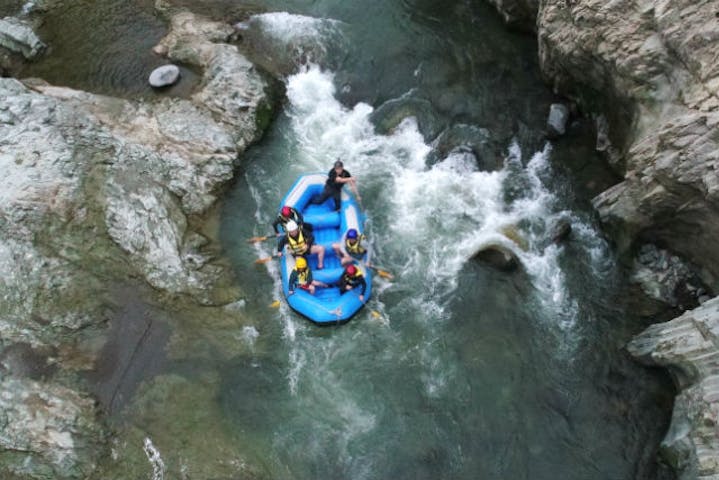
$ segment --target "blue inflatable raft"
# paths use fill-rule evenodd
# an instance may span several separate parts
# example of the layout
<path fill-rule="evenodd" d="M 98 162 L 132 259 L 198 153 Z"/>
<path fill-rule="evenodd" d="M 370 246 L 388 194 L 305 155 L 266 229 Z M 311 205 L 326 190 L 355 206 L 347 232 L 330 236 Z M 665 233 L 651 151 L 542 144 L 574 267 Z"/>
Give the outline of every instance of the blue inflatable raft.
<path fill-rule="evenodd" d="M 280 261 L 280 268 L 283 292 L 291 308 L 316 323 L 323 325 L 345 323 L 365 305 L 359 298 L 359 293 L 353 290 L 341 295 L 337 284 L 343 272 L 339 259 L 332 249 L 332 243 L 341 243 L 346 230 L 353 228 L 362 234 L 365 217 L 353 196 L 343 188 L 341 196 L 341 211 L 334 211 L 334 202 L 331 197 L 322 205 L 313 205 L 309 203 L 314 196 L 321 193 L 327 178 L 327 174 L 309 174 L 300 177 L 282 200 L 280 206 L 289 205 L 302 213 L 305 222 L 312 225 L 315 243 L 325 247 L 324 268 L 317 271 L 317 255 L 310 255 L 306 257 L 314 279 L 329 284 L 328 288 L 317 287 L 314 295 L 297 287 L 293 295 L 289 295 L 289 278 L 296 261 L 286 246 Z M 357 265 L 364 275 L 367 285 L 364 297 L 365 304 L 371 296 L 372 277 L 371 271 L 362 263 Z"/>

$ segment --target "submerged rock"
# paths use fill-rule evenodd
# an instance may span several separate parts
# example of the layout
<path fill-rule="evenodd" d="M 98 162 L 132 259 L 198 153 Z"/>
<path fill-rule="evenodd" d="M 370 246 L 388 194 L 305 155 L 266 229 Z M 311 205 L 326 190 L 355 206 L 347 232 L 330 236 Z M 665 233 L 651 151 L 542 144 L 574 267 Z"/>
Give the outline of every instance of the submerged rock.
<path fill-rule="evenodd" d="M 473 259 L 481 262 L 503 271 L 511 271 L 517 269 L 520 264 L 519 260 L 515 253 L 510 248 L 498 243 L 492 243 L 482 247 L 473 255 Z"/>

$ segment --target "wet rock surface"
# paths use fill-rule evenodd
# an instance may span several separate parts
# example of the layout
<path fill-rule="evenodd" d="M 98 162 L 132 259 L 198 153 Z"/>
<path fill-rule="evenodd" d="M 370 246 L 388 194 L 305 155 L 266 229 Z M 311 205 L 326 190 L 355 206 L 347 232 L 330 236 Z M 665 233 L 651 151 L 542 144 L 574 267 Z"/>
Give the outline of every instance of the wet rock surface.
<path fill-rule="evenodd" d="M 46 46 L 35 33 L 31 24 L 25 21 L 11 17 L 6 17 L 0 20 L 0 47 L 3 47 L 13 52 L 20 54 L 27 59 L 33 59 L 45 50 Z"/>
<path fill-rule="evenodd" d="M 148 81 L 152 87 L 159 88 L 165 87 L 176 83 L 179 79 L 180 75 L 180 71 L 178 67 L 174 65 L 164 65 L 153 70 L 149 76 Z M 158 47 L 157 51 L 162 54 L 168 53 Z"/>
<path fill-rule="evenodd" d="M 719 440 L 716 429 L 719 419 L 719 406 L 716 400 L 719 390 L 717 380 L 717 342 L 719 338 L 719 296 L 669 322 L 653 325 L 637 336 L 628 344 L 628 351 L 647 364 L 668 367 L 680 392 L 676 399 L 671 426 L 662 444 L 667 459 L 680 473 L 680 479 L 714 479 L 719 468 Z"/>
<path fill-rule="evenodd" d="M 684 308 L 703 305 L 669 323 L 653 326 L 630 344 L 630 351 L 652 363 L 667 366 L 678 375 L 680 388 L 691 384 L 677 399 L 672 429 L 665 440 L 665 454 L 683 478 L 715 478 L 719 473 L 719 435 L 715 429 L 718 405 L 712 381 L 716 373 L 709 363 L 719 352 L 715 338 L 717 302 L 709 299 L 719 284 L 719 177 L 717 173 L 719 162 L 719 64 L 716 60 L 719 0 L 642 2 L 633 0 L 615 2 L 550 0 L 539 4 L 537 22 L 541 70 L 557 92 L 575 99 L 584 110 L 595 114 L 598 150 L 604 152 L 611 165 L 624 176 L 621 182 L 598 195 L 593 202 L 603 223 L 624 254 L 647 242 L 661 245 L 667 250 L 642 248 L 634 266 L 634 278 L 659 310 L 661 304 Z M 493 0 L 508 21 L 533 11 L 533 7 L 522 3 Z M 694 273 L 688 270 L 689 263 L 696 266 Z"/>
<path fill-rule="evenodd" d="M 163 98 L 155 102 L 132 101 L 53 86 L 40 81 L 24 82 L 0 77 L 0 241 L 0 326 L 2 387 L 0 397 L 0 418 L 7 420 L 0 443 L 0 463 L 8 474 L 35 478 L 85 478 L 106 449 L 101 424 L 96 420 L 94 401 L 77 391 L 76 371 L 90 370 L 101 353 L 101 335 L 114 309 L 107 286 L 113 280 L 141 279 L 170 303 L 179 296 L 196 305 L 222 304 L 238 300 L 239 291 L 222 287 L 232 283 L 230 271 L 212 259 L 212 242 L 197 230 L 225 184 L 231 180 L 240 155 L 248 145 L 259 138 L 273 111 L 272 91 L 264 76 L 233 46 L 225 43 L 233 28 L 184 13 L 172 18 L 173 28 L 165 39 L 169 58 L 193 65 L 205 71 L 203 86 L 190 100 Z"/>

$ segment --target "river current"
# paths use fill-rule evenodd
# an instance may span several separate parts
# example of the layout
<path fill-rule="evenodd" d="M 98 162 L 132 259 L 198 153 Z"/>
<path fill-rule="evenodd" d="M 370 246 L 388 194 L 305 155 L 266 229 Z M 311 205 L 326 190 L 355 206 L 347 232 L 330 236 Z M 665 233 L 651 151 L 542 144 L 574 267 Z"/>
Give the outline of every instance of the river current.
<path fill-rule="evenodd" d="M 672 385 L 661 372 L 643 368 L 630 359 L 622 347 L 642 326 L 626 306 L 621 270 L 588 205 L 591 196 L 615 181 L 593 150 L 593 139 L 582 121 L 571 127 L 568 137 L 551 142 L 544 138 L 545 119 L 554 97 L 539 75 L 535 40 L 529 35 L 507 31 L 494 11 L 482 2 L 378 1 L 331 1 L 183 2 L 196 12 L 236 21 L 247 45 L 260 38 L 264 42 L 255 55 L 282 51 L 292 67 L 284 78 L 287 100 L 263 140 L 244 155 L 235 182 L 222 204 L 220 240 L 245 295 L 244 314 L 250 319 L 229 332 L 237 354 L 165 360 L 144 382 L 150 385 L 158 369 L 165 380 L 161 388 L 146 387 L 117 420 L 125 432 L 116 455 L 143 449 L 130 470 L 147 478 L 398 479 L 630 479 L 671 478 L 656 462 L 658 445 L 668 426 Z M 274 263 L 255 267 L 254 260 L 272 253 L 272 243 L 247 244 L 246 238 L 268 234 L 280 200 L 299 174 L 328 170 L 337 157 L 359 181 L 375 263 L 394 274 L 393 282 L 378 277 L 368 306 L 344 326 L 320 329 L 275 301 L 282 298 Z M 39 63 L 25 73 L 43 75 L 50 81 L 100 92 L 152 97 L 134 72 L 158 60 L 141 57 L 140 66 L 124 69 L 117 59 L 70 74 L 52 66 L 64 58 L 60 45 L 53 64 Z M 122 45 L 147 51 L 163 31 L 148 2 L 95 2 L 122 35 Z M 514 250 L 522 266 L 515 272 L 503 272 L 470 259 L 477 249 L 496 242 Z M 571 222 L 573 234 L 559 246 L 547 240 L 552 224 L 561 219 Z M 111 467 L 104 478 L 125 478 L 120 468 Z M 206 336 L 212 318 L 199 321 Z"/>

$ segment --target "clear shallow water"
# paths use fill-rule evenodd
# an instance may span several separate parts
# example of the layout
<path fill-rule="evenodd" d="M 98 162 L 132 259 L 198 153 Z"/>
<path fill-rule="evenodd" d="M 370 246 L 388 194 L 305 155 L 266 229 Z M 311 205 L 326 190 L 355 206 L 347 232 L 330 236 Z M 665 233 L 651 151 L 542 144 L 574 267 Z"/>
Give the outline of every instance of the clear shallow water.
<path fill-rule="evenodd" d="M 180 311 L 158 378 L 153 367 L 133 400 L 124 398 L 121 436 L 113 448 L 114 465 L 98 478 L 297 478 L 638 479 L 658 477 L 653 456 L 669 421 L 671 385 L 663 375 L 636 366 L 621 349 L 632 333 L 640 328 L 623 307 L 622 283 L 610 249 L 600 235 L 587 208 L 587 196 L 611 180 L 577 127 L 574 137 L 549 146 L 541 134 L 552 96 L 540 80 L 532 38 L 506 32 L 490 8 L 470 2 L 356 2 L 314 1 L 241 3 L 218 0 L 185 4 L 216 17 L 248 21 L 245 11 L 283 11 L 249 20 L 248 38 L 258 28 L 295 57 L 313 60 L 287 76 L 288 102 L 263 141 L 244 156 L 237 180 L 223 206 L 221 235 L 225 253 L 235 265 L 246 299 L 244 324 L 221 323 L 213 311 L 200 318 L 185 318 Z M 244 239 L 268 232 L 280 198 L 301 172 L 326 170 L 338 155 L 359 180 L 377 263 L 397 275 L 393 283 L 379 280 L 367 308 L 344 327 L 319 329 L 281 305 L 278 310 L 267 306 L 280 297 L 276 266 L 254 267 L 253 261 L 271 252 L 271 244 L 248 245 Z M 45 23 L 56 54 L 26 70 L 60 84 L 132 96 L 146 94 L 144 71 L 155 61 L 147 51 L 163 33 L 162 22 L 151 12 L 151 2 L 75 2 Z M 505 274 L 467 260 L 478 247 L 495 241 L 514 249 L 525 267 L 519 272 Z M 551 221 L 561 216 L 572 219 L 572 241 L 558 248 L 544 240 Z M 460 126 L 472 148 L 457 148 L 463 141 L 432 142 L 442 132 Z M 89 61 L 76 70 L 61 66 L 74 49 Z M 82 10 L 115 28 L 91 33 Z M 526 240 L 526 250 L 519 249 L 501 233 L 510 227 Z M 412 112 L 416 118 L 397 123 L 398 112 Z M 133 386 L 143 370 L 133 369 Z M 151 438 L 149 454 L 141 452 Z"/>

